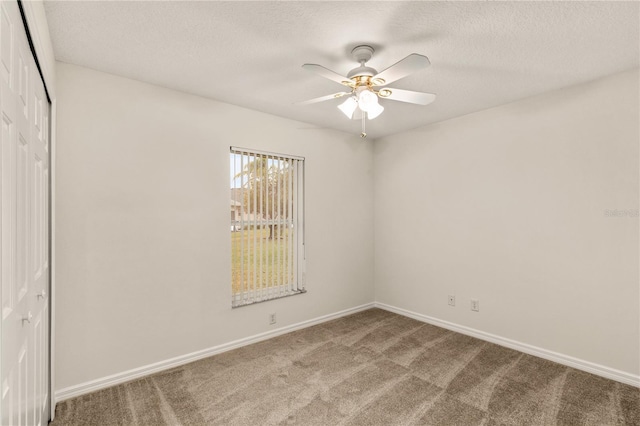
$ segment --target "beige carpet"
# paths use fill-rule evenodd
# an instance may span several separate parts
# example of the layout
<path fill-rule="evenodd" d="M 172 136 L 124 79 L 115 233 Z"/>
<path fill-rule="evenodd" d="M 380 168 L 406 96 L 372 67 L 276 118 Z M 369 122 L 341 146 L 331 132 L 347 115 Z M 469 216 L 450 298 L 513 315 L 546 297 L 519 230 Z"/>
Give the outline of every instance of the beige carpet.
<path fill-rule="evenodd" d="M 62 402 L 57 407 L 55 425 L 266 425 L 287 424 L 310 425 L 524 425 L 640 425 L 640 389 L 632 387 L 378 309 L 373 309 L 215 356 L 131 382 Z"/>

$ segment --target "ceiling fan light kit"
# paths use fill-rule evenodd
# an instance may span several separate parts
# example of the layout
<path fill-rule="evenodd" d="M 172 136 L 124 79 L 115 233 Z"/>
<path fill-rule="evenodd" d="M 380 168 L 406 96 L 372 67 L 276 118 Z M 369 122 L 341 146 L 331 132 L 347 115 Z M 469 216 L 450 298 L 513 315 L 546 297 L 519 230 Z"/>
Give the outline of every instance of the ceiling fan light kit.
<path fill-rule="evenodd" d="M 379 103 L 379 98 L 387 99 L 421 105 L 427 105 L 435 100 L 435 95 L 428 93 L 381 87 L 398 80 L 421 69 L 427 68 L 430 64 L 429 59 L 425 56 L 413 53 L 380 73 L 365 64 L 373 57 L 374 49 L 367 45 L 358 45 L 351 51 L 352 56 L 360 65 L 349 72 L 345 77 L 318 64 L 303 64 L 303 68 L 350 88 L 351 92 L 339 92 L 334 94 L 312 99 L 298 104 L 305 105 L 320 102 L 346 96 L 349 97 L 337 107 L 350 119 L 362 118 L 362 128 L 361 137 L 366 137 L 365 126 L 365 117 L 370 120 L 376 118 L 384 111 L 384 107 Z M 355 113 L 359 110 L 360 114 Z"/>

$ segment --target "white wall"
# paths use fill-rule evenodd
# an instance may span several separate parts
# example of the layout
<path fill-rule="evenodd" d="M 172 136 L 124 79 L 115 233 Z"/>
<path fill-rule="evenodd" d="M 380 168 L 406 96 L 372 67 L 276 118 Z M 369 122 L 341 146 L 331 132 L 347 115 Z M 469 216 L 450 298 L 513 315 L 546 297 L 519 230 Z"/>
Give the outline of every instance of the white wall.
<path fill-rule="evenodd" d="M 376 296 L 377 301 L 637 375 L 640 343 L 638 217 L 606 217 L 605 210 L 638 210 L 639 71 L 635 70 L 386 138 L 371 144 L 354 135 L 328 130 L 310 130 L 308 125 L 67 64 L 57 63 L 58 125 L 56 201 L 56 386 L 57 390 L 270 330 L 268 313 L 278 312 L 278 328 L 369 302 Z M 308 294 L 230 310 L 228 147 L 232 145 L 301 155 L 307 157 Z M 469 311 L 470 298 L 480 299 L 480 313 Z M 447 307 L 447 294 L 456 294 L 457 307 Z"/>
<path fill-rule="evenodd" d="M 500 107 L 490 109 L 378 140 L 374 147 L 375 281 L 377 301 L 637 375 L 640 371 L 638 210 L 639 206 L 639 73 L 635 70 Z M 605 210 L 632 210 L 633 217 L 606 217 Z M 480 313 L 470 312 L 471 298 L 480 300 Z M 457 306 L 447 306 L 447 294 L 457 296 Z"/>
<path fill-rule="evenodd" d="M 56 389 L 61 389 L 273 329 L 268 323 L 268 313 L 278 312 L 277 328 L 373 301 L 372 145 L 356 135 L 326 130 L 309 130 L 309 125 L 67 64 L 57 63 L 58 114 L 57 118 L 56 245 L 57 254 L 56 293 Z M 230 304 L 229 145 L 306 156 L 307 294 L 231 310 Z"/>

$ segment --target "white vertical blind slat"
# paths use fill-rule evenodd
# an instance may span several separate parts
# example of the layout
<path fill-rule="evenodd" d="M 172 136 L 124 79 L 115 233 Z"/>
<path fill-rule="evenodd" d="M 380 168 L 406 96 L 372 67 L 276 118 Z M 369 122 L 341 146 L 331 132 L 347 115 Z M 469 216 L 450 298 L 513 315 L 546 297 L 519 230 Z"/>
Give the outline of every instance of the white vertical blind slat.
<path fill-rule="evenodd" d="M 294 259 L 293 263 L 294 269 L 294 280 L 297 284 L 298 280 L 298 253 L 297 248 L 298 244 L 296 243 L 293 248 L 294 248 Z M 293 217 L 293 221 L 294 225 L 292 229 L 294 229 L 296 236 L 299 235 L 298 220 L 298 208 L 297 203 L 294 203 Z M 298 165 L 299 161 L 296 160 L 293 172 L 294 172 L 294 177 L 293 182 L 294 188 L 293 193 L 297 195 L 297 187 Z M 297 237 L 296 240 L 297 243 Z"/>
<path fill-rule="evenodd" d="M 256 187 L 258 194 L 256 195 L 257 201 L 256 205 L 259 207 L 258 211 L 259 217 L 257 218 L 258 224 L 255 231 L 258 235 L 258 287 L 255 296 L 257 300 L 261 300 L 262 282 L 264 278 L 262 273 L 264 265 L 263 264 L 262 255 L 264 252 L 263 230 L 262 217 L 263 212 L 262 201 L 262 192 L 264 188 L 264 155 L 260 155 L 260 182 L 257 188 Z"/>
<path fill-rule="evenodd" d="M 286 236 L 286 273 L 284 283 L 286 287 L 286 291 L 289 292 L 292 290 L 291 285 L 291 262 L 290 249 L 291 245 L 290 242 L 292 234 L 291 228 L 289 224 L 291 216 L 290 203 L 289 201 L 291 193 L 290 188 L 290 170 L 291 160 L 285 162 L 286 169 L 285 176 L 286 195 L 285 200 L 287 206 L 285 210 L 286 210 L 286 216 L 285 227 L 287 231 Z"/>
<path fill-rule="evenodd" d="M 242 194 L 241 207 L 241 233 L 240 237 L 241 251 L 240 261 L 241 271 L 241 285 L 242 297 L 246 303 L 246 286 L 244 266 L 244 213 L 244 194 L 241 189 L 240 194 Z M 244 167 L 244 154 L 240 153 L 241 172 Z M 244 175 L 241 175 L 241 188 L 245 187 L 244 186 Z"/>
<path fill-rule="evenodd" d="M 232 259 L 232 265 L 235 265 L 235 261 L 233 257 L 235 253 L 236 249 L 233 240 L 234 236 L 233 232 L 236 232 L 236 228 L 238 221 L 237 213 L 239 209 L 235 202 L 237 198 L 237 191 L 235 191 L 237 178 L 237 156 L 234 152 L 232 155 L 233 172 L 232 183 L 232 188 L 235 190 L 232 192 L 233 196 L 231 200 L 232 202 L 234 214 L 233 213 L 232 243 L 231 241 Z M 233 297 L 233 304 L 237 304 L 237 297 Z M 232 283 L 235 278 L 234 272 L 232 269 Z"/>
<path fill-rule="evenodd" d="M 288 214 L 289 220 L 287 225 L 289 238 L 289 248 L 288 252 L 289 260 L 289 266 L 288 279 L 290 291 L 294 290 L 293 283 L 294 285 L 293 272 L 293 244 L 295 231 L 293 225 L 293 166 L 297 161 L 293 159 L 288 171 L 288 177 L 289 201 L 289 205 Z"/>
<path fill-rule="evenodd" d="M 275 192 L 272 187 L 273 182 L 270 183 L 271 195 L 271 204 L 270 217 L 271 221 L 270 230 L 270 239 L 272 250 L 270 251 L 271 257 L 271 271 L 270 269 L 271 284 L 269 292 L 272 293 L 272 289 L 276 283 L 275 270 L 276 261 L 275 258 L 276 253 L 273 247 L 274 247 L 275 227 L 274 223 L 275 219 Z M 272 157 L 270 167 L 275 168 L 275 158 Z"/>
<path fill-rule="evenodd" d="M 282 173 L 283 177 L 283 218 L 284 222 L 283 229 L 283 255 L 284 259 L 283 268 L 283 278 L 282 283 L 284 292 L 288 293 L 290 289 L 289 278 L 288 274 L 289 270 L 289 258 L 288 253 L 289 243 L 289 236 L 290 234 L 288 224 L 288 198 L 289 194 L 287 180 L 288 161 L 286 159 L 283 163 L 283 169 Z"/>
<path fill-rule="evenodd" d="M 257 191 L 255 190 L 256 182 L 256 155 L 253 155 L 252 158 L 254 170 L 253 171 L 254 176 L 253 179 L 253 184 L 254 188 L 252 192 L 253 192 L 253 205 L 251 210 L 253 217 L 253 224 L 252 228 L 253 240 L 253 273 L 252 286 L 251 290 L 255 295 L 257 276 L 258 271 L 257 266 L 257 260 L 256 239 L 257 235 L 256 230 L 257 225 L 256 220 L 256 203 Z"/>
<path fill-rule="evenodd" d="M 282 268 L 283 264 L 282 247 L 282 181 L 281 177 L 282 167 L 282 163 L 280 158 L 278 158 L 278 173 L 277 186 L 278 202 L 277 206 L 278 212 L 278 226 L 277 243 L 276 248 L 277 246 L 278 261 L 276 265 L 277 270 L 278 284 L 280 296 L 282 296 L 283 292 L 282 279 Z"/>
<path fill-rule="evenodd" d="M 306 218 L 305 214 L 306 204 L 306 196 L 305 192 L 306 180 L 305 168 L 300 166 L 299 170 L 300 180 L 298 181 L 299 185 L 298 200 L 301 210 L 299 214 L 299 220 L 301 221 L 300 232 L 300 239 L 299 246 L 300 250 L 299 265 L 301 269 L 301 273 L 298 280 L 298 290 L 304 291 L 306 283 L 305 281 L 306 267 Z"/>

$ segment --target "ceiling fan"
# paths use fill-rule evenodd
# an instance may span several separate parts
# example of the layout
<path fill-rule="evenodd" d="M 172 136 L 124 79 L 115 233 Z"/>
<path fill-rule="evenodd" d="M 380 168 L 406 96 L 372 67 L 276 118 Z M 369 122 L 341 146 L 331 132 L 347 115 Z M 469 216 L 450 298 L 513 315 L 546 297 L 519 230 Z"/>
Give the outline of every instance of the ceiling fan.
<path fill-rule="evenodd" d="M 360 65 L 349 72 L 346 77 L 317 64 L 304 64 L 302 68 L 316 73 L 321 76 L 348 87 L 349 91 L 339 92 L 297 103 L 301 106 L 337 98 L 348 97 L 338 107 L 349 119 L 362 119 L 362 130 L 361 137 L 366 137 L 365 126 L 365 117 L 371 120 L 381 114 L 384 108 L 379 102 L 379 98 L 421 105 L 427 105 L 435 100 L 436 95 L 428 93 L 384 87 L 406 76 L 429 66 L 430 62 L 426 56 L 413 53 L 381 72 L 365 65 L 373 57 L 374 49 L 368 45 L 359 45 L 354 48 L 351 53 L 353 57 Z"/>

